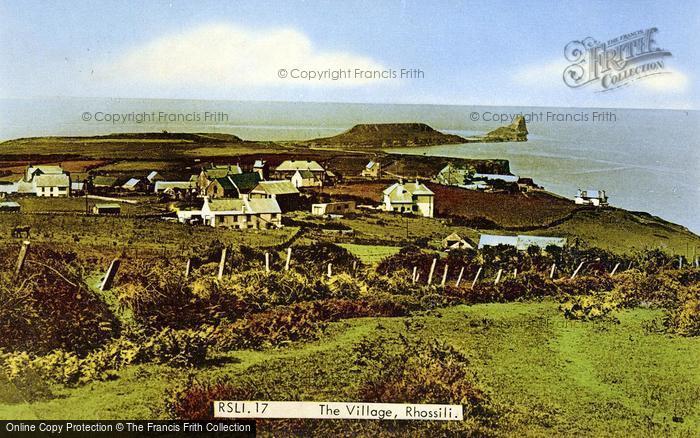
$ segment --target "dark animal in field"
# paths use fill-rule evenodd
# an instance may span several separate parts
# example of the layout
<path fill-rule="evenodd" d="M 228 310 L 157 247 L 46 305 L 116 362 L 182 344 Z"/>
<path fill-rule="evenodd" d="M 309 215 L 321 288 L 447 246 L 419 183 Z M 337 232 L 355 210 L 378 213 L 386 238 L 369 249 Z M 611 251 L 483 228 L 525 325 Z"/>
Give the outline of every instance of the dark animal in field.
<path fill-rule="evenodd" d="M 12 237 L 17 238 L 23 237 L 29 238 L 30 236 L 31 227 L 29 226 L 16 226 L 12 231 Z"/>

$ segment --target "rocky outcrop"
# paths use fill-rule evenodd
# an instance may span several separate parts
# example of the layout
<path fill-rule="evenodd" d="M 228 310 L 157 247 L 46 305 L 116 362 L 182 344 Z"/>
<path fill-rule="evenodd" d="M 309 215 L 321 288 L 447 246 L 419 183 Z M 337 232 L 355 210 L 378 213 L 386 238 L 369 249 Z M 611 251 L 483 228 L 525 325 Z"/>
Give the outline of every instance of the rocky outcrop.
<path fill-rule="evenodd" d="M 528 132 L 525 119 L 522 115 L 518 115 L 510 125 L 498 128 L 486 134 L 483 138 L 485 142 L 516 142 L 527 141 Z"/>
<path fill-rule="evenodd" d="M 424 146 L 465 143 L 466 139 L 456 135 L 446 134 L 436 130 L 424 123 L 386 123 L 382 124 L 359 124 L 344 132 L 335 136 L 310 140 L 307 143 L 313 146 L 333 146 L 377 148 Z"/>

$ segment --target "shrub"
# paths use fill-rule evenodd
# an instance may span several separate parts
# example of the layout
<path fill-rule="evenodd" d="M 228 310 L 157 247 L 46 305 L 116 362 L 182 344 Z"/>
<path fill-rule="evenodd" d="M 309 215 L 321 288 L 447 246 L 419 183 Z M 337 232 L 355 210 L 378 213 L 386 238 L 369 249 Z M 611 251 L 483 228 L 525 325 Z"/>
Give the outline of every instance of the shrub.
<path fill-rule="evenodd" d="M 8 354 L 0 351 L 0 363 L 1 367 L 0 378 L 0 402 L 11 404 L 23 402 L 31 402 L 51 398 L 53 394 L 47 381 L 36 368 L 32 366 L 30 356 L 25 352 Z"/>
<path fill-rule="evenodd" d="M 575 296 L 567 298 L 559 307 L 567 319 L 588 321 L 606 318 L 611 311 L 619 308 L 619 303 L 610 300 L 607 296 L 599 295 L 588 295 L 584 296 Z"/>
<path fill-rule="evenodd" d="M 578 276 L 572 279 L 568 278 L 557 280 L 556 283 L 561 293 L 567 295 L 582 295 L 600 292 L 609 291 L 613 289 L 615 283 L 612 277 L 605 275 L 601 275 L 599 276 Z"/>
<path fill-rule="evenodd" d="M 231 323 L 224 323 L 217 327 L 215 334 L 216 346 L 222 350 L 245 349 L 259 349 L 273 347 L 296 341 L 316 339 L 324 327 L 326 322 L 349 318 L 375 316 L 405 316 L 411 308 L 417 307 L 415 303 L 395 299 L 391 296 L 384 295 L 371 298 L 357 300 L 339 299 L 332 299 L 308 302 L 274 308 L 264 312 L 252 314 Z"/>
<path fill-rule="evenodd" d="M 236 296 L 254 310 L 262 310 L 273 306 L 293 304 L 297 302 L 328 298 L 330 294 L 328 287 L 319 275 L 308 275 L 294 270 L 278 272 L 266 272 L 262 270 L 249 270 L 225 280 L 221 284 L 221 294 Z"/>
<path fill-rule="evenodd" d="M 367 291 L 367 287 L 361 280 L 357 279 L 346 273 L 340 273 L 328 279 L 326 282 L 329 292 L 329 296 L 332 298 L 356 298 L 358 297 Z"/>
<path fill-rule="evenodd" d="M 235 386 L 226 381 L 202 382 L 191 379 L 167 391 L 166 400 L 166 412 L 169 418 L 183 420 L 213 420 L 213 400 L 255 400 L 262 396 L 253 385 Z"/>
<path fill-rule="evenodd" d="M 149 339 L 144 346 L 148 356 L 157 363 L 165 363 L 174 366 L 195 366 L 203 364 L 206 360 L 207 352 L 213 336 L 214 328 L 210 326 L 198 331 L 192 330 L 174 330 L 167 327 Z"/>
<path fill-rule="evenodd" d="M 529 299 L 548 296 L 554 296 L 560 293 L 557 284 L 544 275 L 533 272 L 525 272 L 516 277 L 506 278 L 496 285 L 490 282 L 484 282 L 478 283 L 472 289 L 470 282 L 465 282 L 460 288 L 449 286 L 446 288 L 445 293 L 462 301 L 468 303 L 499 302 L 505 302 Z"/>
<path fill-rule="evenodd" d="M 402 336 L 391 338 L 381 336 L 373 339 L 366 338 L 354 346 L 355 364 L 364 370 L 357 393 L 358 399 L 366 402 L 419 403 L 446 403 L 463 405 L 466 420 L 461 424 L 455 426 L 461 433 L 482 431 L 494 421 L 495 412 L 485 391 L 478 386 L 475 373 L 470 370 L 468 358 L 449 345 L 439 341 L 426 342 L 409 340 Z"/>
<path fill-rule="evenodd" d="M 267 347 L 276 346 L 298 340 L 316 338 L 322 327 L 317 312 L 313 308 L 298 306 L 291 306 L 278 308 L 259 313 L 255 313 L 237 321 L 220 325 L 217 329 L 215 337 L 217 347 L 222 350 L 241 349 L 259 349 Z"/>
<path fill-rule="evenodd" d="M 129 364 L 151 362 L 161 363 L 179 367 L 200 365 L 205 361 L 213 329 L 209 327 L 201 331 L 165 329 L 143 341 L 134 341 L 123 338 L 119 338 L 81 358 L 71 352 L 56 350 L 46 355 L 33 357 L 26 352 L 12 353 L 0 353 L 0 376 L 12 383 L 31 391 L 39 381 L 57 383 L 70 386 L 92 382 L 112 379 L 116 377 L 115 371 Z"/>
<path fill-rule="evenodd" d="M 115 335 L 119 329 L 117 321 L 105 303 L 91 291 L 86 283 L 74 253 L 55 251 L 38 245 L 30 250 L 21 278 L 15 280 L 10 272 L 0 272 L 0 347 L 12 351 L 25 351 L 35 354 L 46 354 L 55 349 L 70 351 L 83 355 L 104 343 Z"/>
<path fill-rule="evenodd" d="M 344 248 L 327 242 L 316 242 L 310 245 L 297 246 L 293 247 L 292 263 L 291 266 L 297 270 L 305 270 L 315 274 L 324 272 L 328 263 L 332 263 L 334 272 L 339 273 L 342 271 L 351 272 L 354 263 L 361 267 L 361 260 Z"/>
<path fill-rule="evenodd" d="M 684 287 L 682 291 L 679 291 L 679 298 L 677 304 L 672 307 L 664 318 L 663 323 L 667 330 L 672 333 L 683 336 L 700 336 L 700 285 L 694 285 L 689 287 Z"/>

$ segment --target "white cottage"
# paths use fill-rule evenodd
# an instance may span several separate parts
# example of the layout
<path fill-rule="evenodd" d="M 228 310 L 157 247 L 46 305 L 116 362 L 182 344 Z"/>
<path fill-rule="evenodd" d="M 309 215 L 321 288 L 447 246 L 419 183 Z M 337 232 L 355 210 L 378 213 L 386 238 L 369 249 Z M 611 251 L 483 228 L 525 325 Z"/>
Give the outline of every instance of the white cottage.
<path fill-rule="evenodd" d="M 282 227 L 280 207 L 275 199 L 222 199 L 210 200 L 206 196 L 201 211 L 201 216 L 204 224 L 214 227 L 219 227 L 219 226 L 242 229 L 247 229 L 251 228 L 255 229 L 278 228 Z"/>
<path fill-rule="evenodd" d="M 579 205 L 590 205 L 598 207 L 599 206 L 608 206 L 608 198 L 604 190 L 579 190 L 575 198 L 575 203 Z"/>
<path fill-rule="evenodd" d="M 387 211 L 403 212 L 409 212 L 427 217 L 434 217 L 434 193 L 426 186 L 418 181 L 415 182 L 405 183 L 399 182 L 390 186 L 383 191 L 383 209 Z"/>

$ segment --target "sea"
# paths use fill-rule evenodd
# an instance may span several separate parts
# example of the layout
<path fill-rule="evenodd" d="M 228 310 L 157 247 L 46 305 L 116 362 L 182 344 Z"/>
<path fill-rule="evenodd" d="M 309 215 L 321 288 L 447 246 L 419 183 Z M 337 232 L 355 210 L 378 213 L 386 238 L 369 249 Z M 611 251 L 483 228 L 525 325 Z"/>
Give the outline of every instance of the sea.
<path fill-rule="evenodd" d="M 479 135 L 511 122 L 517 114 L 525 116 L 530 134 L 527 142 L 483 143 L 458 144 L 388 150 L 398 153 L 465 158 L 509 159 L 512 172 L 523 177 L 530 177 L 551 192 L 573 198 L 578 189 L 606 190 L 611 205 L 635 211 L 644 211 L 682 225 L 700 234 L 700 112 L 684 110 L 477 106 L 288 102 L 249 102 L 241 101 L 84 98 L 39 98 L 33 99 L 0 99 L 0 141 L 23 137 L 44 136 L 82 136 L 124 132 L 148 132 L 166 130 L 172 132 L 209 132 L 230 133 L 248 140 L 303 140 L 337 134 L 359 123 L 423 122 L 439 130 L 465 137 Z"/>

